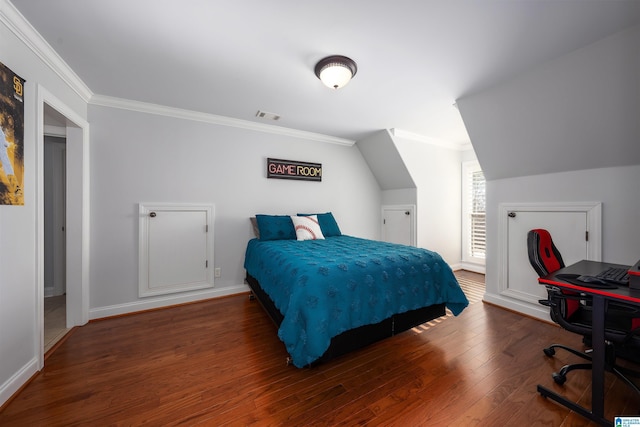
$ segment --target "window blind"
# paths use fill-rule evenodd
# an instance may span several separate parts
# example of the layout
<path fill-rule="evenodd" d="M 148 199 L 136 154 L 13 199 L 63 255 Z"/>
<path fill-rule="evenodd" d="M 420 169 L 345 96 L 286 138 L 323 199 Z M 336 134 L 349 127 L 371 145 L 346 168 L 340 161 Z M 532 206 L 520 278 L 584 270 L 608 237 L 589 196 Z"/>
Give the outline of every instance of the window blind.
<path fill-rule="evenodd" d="M 486 205 L 485 182 L 484 173 L 480 170 L 470 172 L 468 178 L 470 182 L 468 187 L 471 192 L 470 197 L 471 205 L 469 226 L 470 224 L 470 240 L 469 244 L 470 254 L 472 257 L 485 258 L 486 242 Z"/>

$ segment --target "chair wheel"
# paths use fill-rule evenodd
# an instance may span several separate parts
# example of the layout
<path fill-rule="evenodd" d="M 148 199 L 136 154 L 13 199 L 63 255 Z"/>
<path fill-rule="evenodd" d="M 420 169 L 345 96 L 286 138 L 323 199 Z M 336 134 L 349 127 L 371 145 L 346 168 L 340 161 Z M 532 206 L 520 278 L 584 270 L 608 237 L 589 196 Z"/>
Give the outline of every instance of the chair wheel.
<path fill-rule="evenodd" d="M 555 350 L 553 348 L 549 347 L 550 348 L 544 348 L 543 351 L 545 355 L 549 357 L 553 357 L 555 354 Z"/>
<path fill-rule="evenodd" d="M 566 381 L 566 376 L 562 374 L 553 372 L 552 376 L 553 380 L 559 385 L 563 385 Z"/>

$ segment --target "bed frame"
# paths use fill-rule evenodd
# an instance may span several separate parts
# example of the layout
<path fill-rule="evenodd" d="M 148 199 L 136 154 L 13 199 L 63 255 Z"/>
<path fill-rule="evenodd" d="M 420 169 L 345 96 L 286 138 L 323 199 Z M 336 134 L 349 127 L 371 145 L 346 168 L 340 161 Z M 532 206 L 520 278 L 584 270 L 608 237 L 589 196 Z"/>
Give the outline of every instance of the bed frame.
<path fill-rule="evenodd" d="M 445 303 L 422 308 L 395 315 L 376 324 L 366 325 L 350 330 L 332 338 L 330 346 L 324 354 L 311 365 L 322 363 L 344 354 L 397 334 L 434 319 L 445 315 Z M 252 290 L 252 297 L 257 298 L 269 316 L 279 328 L 283 318 L 283 316 L 255 278 L 246 273 L 246 282 Z M 287 356 L 287 364 L 290 364 L 290 360 Z"/>

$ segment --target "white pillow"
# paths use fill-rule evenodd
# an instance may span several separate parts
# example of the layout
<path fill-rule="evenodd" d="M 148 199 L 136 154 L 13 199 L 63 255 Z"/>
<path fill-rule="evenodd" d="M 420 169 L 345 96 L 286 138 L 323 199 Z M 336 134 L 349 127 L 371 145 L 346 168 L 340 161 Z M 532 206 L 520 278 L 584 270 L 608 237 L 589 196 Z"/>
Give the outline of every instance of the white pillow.
<path fill-rule="evenodd" d="M 304 240 L 314 240 L 325 239 L 318 222 L 317 215 L 311 215 L 309 216 L 291 216 L 292 221 L 295 229 L 297 240 L 301 241 Z"/>

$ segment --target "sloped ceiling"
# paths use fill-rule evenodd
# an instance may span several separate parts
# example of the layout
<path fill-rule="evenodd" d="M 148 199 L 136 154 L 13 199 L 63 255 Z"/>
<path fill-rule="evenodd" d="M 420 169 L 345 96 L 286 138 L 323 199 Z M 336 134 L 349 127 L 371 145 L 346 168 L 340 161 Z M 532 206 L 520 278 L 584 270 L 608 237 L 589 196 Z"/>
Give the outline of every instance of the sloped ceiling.
<path fill-rule="evenodd" d="M 534 68 L 500 85 L 459 99 L 457 103 L 471 138 L 477 156 L 488 180 L 575 170 L 640 164 L 640 49 L 640 25 L 625 30 Z"/>
<path fill-rule="evenodd" d="M 226 0 L 0 0 L 0 6 L 13 5 L 96 95 L 132 100 L 261 123 L 255 112 L 262 110 L 280 115 L 278 126 L 358 141 L 379 130 L 393 128 L 455 144 L 469 143 L 469 138 L 458 110 L 453 107 L 455 100 L 505 80 L 640 22 L 640 2 L 633 0 L 508 0 L 413 0 L 381 1 L 362 0 L 309 2 L 288 0 L 250 1 Z M 357 76 L 344 88 L 335 92 L 323 86 L 314 75 L 314 65 L 323 57 L 335 54 L 348 55 L 358 63 Z"/>
<path fill-rule="evenodd" d="M 377 132 L 362 140 L 358 141 L 357 145 L 359 149 L 376 178 L 381 189 L 386 190 L 416 188 L 416 185 L 399 152 L 388 130 L 383 130 Z"/>

